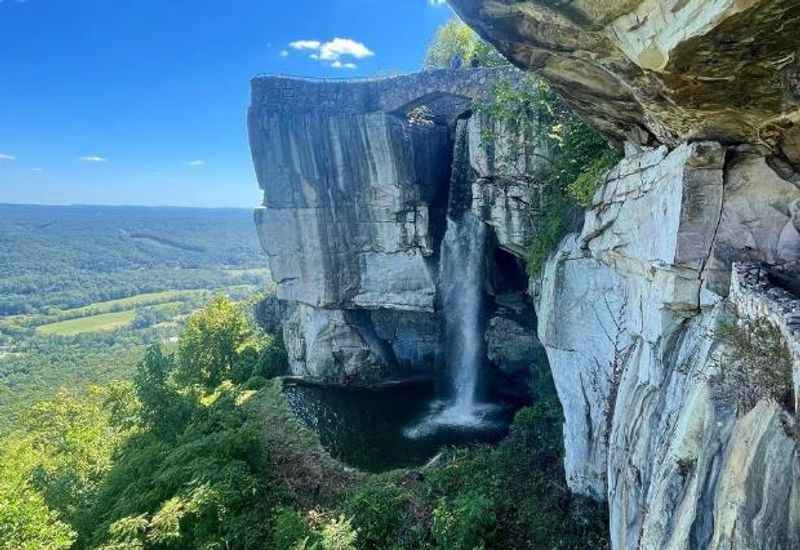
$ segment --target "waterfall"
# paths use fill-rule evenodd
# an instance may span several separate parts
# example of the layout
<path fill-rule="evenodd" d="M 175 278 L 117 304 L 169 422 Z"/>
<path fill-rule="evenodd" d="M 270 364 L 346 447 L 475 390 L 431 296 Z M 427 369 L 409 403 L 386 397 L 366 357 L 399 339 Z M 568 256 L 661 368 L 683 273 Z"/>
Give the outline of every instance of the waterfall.
<path fill-rule="evenodd" d="M 454 401 L 449 411 L 455 416 L 467 418 L 474 415 L 478 397 L 479 371 L 482 360 L 482 335 L 481 324 L 483 309 L 483 285 L 485 274 L 485 250 L 486 230 L 483 224 L 470 213 L 465 213 L 458 221 L 448 218 L 447 229 L 442 245 L 440 280 L 442 284 L 448 355 L 447 364 L 451 379 Z"/>

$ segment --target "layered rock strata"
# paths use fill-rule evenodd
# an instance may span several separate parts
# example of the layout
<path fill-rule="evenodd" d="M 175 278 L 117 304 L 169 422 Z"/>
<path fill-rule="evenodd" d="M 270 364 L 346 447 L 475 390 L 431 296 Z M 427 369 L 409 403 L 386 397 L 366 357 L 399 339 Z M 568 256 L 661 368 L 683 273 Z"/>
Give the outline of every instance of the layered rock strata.
<path fill-rule="evenodd" d="M 654 140 L 672 146 L 687 140 L 712 139 L 728 143 L 745 142 L 765 145 L 800 167 L 800 55 L 800 33 L 796 32 L 800 17 L 800 4 L 793 0 L 579 0 L 564 2 L 537 0 L 454 0 L 450 2 L 463 19 L 520 67 L 533 70 L 548 79 L 578 113 L 615 140 L 646 144 Z"/>
<path fill-rule="evenodd" d="M 511 250 L 519 250 L 532 231 L 531 220 L 523 214 L 535 189 L 539 159 L 532 156 L 510 162 L 503 152 L 521 137 L 505 131 L 490 145 L 482 138 L 480 121 L 471 115 L 471 105 L 501 79 L 517 82 L 518 71 L 480 69 L 433 71 L 399 77 L 351 81 L 317 81 L 277 77 L 255 78 L 248 121 L 254 164 L 264 195 L 263 206 L 256 211 L 256 223 L 277 287 L 277 297 L 285 304 L 283 330 L 293 373 L 324 382 L 365 383 L 422 370 L 429 372 L 441 362 L 443 345 L 442 314 L 439 299 L 439 248 L 446 226 L 446 216 L 471 209 L 497 233 L 492 242 Z"/>
<path fill-rule="evenodd" d="M 798 341 L 792 316 L 797 306 L 786 290 L 767 289 L 767 278 L 735 270 L 731 289 L 731 266 L 734 261 L 784 264 L 788 279 L 800 280 L 794 263 L 800 250 L 793 213 L 800 190 L 777 176 L 751 147 L 725 147 L 715 142 L 685 144 L 670 151 L 664 146 L 631 154 L 610 173 L 588 212 L 582 232 L 565 240 L 547 265 L 538 287 L 539 338 L 544 343 L 565 414 L 566 474 L 572 490 L 610 502 L 612 547 L 623 549 L 654 548 L 792 548 L 800 544 L 800 484 L 794 414 L 765 398 L 743 415 L 726 396 L 725 375 L 737 352 L 721 334 L 724 326 L 765 318 L 777 325 L 795 350 Z"/>

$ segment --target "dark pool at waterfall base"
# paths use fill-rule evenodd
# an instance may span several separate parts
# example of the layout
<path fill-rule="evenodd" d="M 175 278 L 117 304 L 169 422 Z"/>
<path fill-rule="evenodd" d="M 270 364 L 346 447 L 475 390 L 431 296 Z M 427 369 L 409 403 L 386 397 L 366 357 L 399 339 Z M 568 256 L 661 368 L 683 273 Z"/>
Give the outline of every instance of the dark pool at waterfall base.
<path fill-rule="evenodd" d="M 377 472 L 403 467 L 421 466 L 447 446 L 497 442 L 505 436 L 518 406 L 511 403 L 495 403 L 477 406 L 471 415 L 451 408 L 449 402 L 438 399 L 433 386 L 418 386 L 375 390 L 320 387 L 293 383 L 285 385 L 284 392 L 293 411 L 305 424 L 317 433 L 323 446 L 336 458 L 349 465 L 366 471 Z"/>

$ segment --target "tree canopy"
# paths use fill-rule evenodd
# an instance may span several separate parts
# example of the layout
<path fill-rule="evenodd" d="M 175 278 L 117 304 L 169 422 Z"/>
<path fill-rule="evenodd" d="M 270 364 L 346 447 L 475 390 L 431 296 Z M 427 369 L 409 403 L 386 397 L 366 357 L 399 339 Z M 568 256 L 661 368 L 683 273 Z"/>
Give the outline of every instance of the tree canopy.
<path fill-rule="evenodd" d="M 424 63 L 425 69 L 451 68 L 454 58 L 463 66 L 475 64 L 487 67 L 509 66 L 509 62 L 490 44 L 482 39 L 468 26 L 462 21 L 457 16 L 439 28 L 427 51 Z"/>

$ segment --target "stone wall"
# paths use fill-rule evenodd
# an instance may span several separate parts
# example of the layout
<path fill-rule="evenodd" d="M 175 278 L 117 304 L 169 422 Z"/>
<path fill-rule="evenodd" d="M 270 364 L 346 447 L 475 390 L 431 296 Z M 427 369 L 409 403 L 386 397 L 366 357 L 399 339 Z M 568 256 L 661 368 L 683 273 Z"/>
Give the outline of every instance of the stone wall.
<path fill-rule="evenodd" d="M 733 267 L 733 275 L 731 285 L 731 302 L 735 305 L 739 318 L 752 321 L 766 319 L 780 331 L 794 359 L 793 377 L 794 381 L 795 411 L 800 411 L 800 263 L 792 263 L 778 267 L 768 268 L 762 264 L 736 263 Z M 791 289 L 783 288 L 781 284 Z"/>

